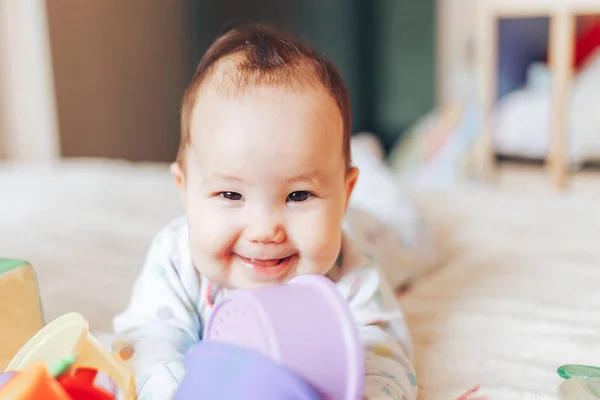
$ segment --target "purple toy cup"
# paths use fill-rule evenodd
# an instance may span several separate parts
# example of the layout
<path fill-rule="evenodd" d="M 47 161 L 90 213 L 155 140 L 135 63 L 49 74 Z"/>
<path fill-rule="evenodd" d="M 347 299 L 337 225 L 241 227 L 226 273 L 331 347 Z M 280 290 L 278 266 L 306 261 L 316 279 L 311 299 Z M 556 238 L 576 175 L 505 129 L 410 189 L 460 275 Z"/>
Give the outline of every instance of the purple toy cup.
<path fill-rule="evenodd" d="M 324 276 L 298 276 L 283 285 L 260 289 L 231 291 L 214 309 L 205 329 L 204 339 L 227 342 L 255 350 L 294 372 L 318 391 L 325 400 L 355 400 L 362 399 L 364 375 L 364 359 L 363 348 L 359 340 L 357 328 L 347 304 L 334 284 Z"/>
<path fill-rule="evenodd" d="M 257 352 L 246 348 L 222 342 L 212 341 L 202 341 L 186 356 L 186 374 L 179 386 L 173 400 L 187 400 L 208 399 L 233 400 L 322 400 L 321 396 L 309 384 L 305 382 L 296 374 Z"/>

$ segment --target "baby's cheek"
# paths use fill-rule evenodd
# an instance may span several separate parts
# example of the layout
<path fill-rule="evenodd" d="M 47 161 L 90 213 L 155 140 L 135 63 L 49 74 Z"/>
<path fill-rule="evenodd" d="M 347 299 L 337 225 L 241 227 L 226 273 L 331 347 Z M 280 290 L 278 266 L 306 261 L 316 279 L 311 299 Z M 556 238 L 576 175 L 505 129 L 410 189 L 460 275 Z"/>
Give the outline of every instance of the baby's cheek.
<path fill-rule="evenodd" d="M 201 221 L 196 224 L 190 224 L 190 248 L 193 261 L 195 266 L 201 274 L 207 277 L 214 282 L 222 283 L 227 280 L 228 268 L 227 256 L 228 252 L 227 240 L 224 239 L 223 234 L 214 228 L 211 221 Z"/>
<path fill-rule="evenodd" d="M 194 247 L 211 257 L 218 257 L 222 254 L 228 252 L 232 244 L 235 240 L 235 229 L 232 223 L 228 219 L 226 215 L 222 215 L 216 211 L 215 213 L 205 213 L 194 221 L 189 223 L 190 229 L 190 246 Z"/>
<path fill-rule="evenodd" d="M 340 249 L 341 241 L 341 229 L 340 224 L 336 222 L 335 218 L 325 212 L 314 214 L 311 218 L 304 217 L 299 222 L 300 229 L 298 230 L 297 235 L 296 244 L 303 255 L 320 264 L 327 265 L 331 265 L 337 257 Z"/>

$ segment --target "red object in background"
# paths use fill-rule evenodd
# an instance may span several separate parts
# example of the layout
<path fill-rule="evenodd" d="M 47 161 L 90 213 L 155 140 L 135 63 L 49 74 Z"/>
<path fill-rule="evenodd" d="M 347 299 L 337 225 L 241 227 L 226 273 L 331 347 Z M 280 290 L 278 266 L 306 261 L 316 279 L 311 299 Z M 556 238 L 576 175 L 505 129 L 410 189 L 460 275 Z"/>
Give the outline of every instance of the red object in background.
<path fill-rule="evenodd" d="M 70 397 L 74 400 L 115 400 L 116 398 L 111 394 L 93 385 L 98 371 L 94 369 L 84 368 L 78 368 L 74 375 L 65 375 L 57 378 L 57 380 Z"/>
<path fill-rule="evenodd" d="M 600 17 L 584 17 L 582 21 L 583 29 L 583 33 L 575 39 L 574 62 L 574 66 L 575 70 L 579 70 L 589 58 L 600 46 Z"/>

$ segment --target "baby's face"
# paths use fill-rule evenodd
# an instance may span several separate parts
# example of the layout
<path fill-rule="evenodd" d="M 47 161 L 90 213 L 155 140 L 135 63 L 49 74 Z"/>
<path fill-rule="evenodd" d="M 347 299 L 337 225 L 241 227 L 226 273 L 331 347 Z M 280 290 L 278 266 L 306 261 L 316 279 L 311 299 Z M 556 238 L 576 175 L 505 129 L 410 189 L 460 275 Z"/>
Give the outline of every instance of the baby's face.
<path fill-rule="evenodd" d="M 324 90 L 311 89 L 298 93 L 282 89 L 265 88 L 252 90 L 235 98 L 214 92 L 199 98 L 193 111 L 191 129 L 191 145 L 188 152 L 185 174 L 180 175 L 189 229 L 189 239 L 192 257 L 197 270 L 215 282 L 230 288 L 249 288 L 283 283 L 297 275 L 308 274 L 326 274 L 334 265 L 341 247 L 341 223 L 357 174 L 356 170 L 347 171 L 342 150 L 343 133 L 342 118 L 335 103 Z"/>

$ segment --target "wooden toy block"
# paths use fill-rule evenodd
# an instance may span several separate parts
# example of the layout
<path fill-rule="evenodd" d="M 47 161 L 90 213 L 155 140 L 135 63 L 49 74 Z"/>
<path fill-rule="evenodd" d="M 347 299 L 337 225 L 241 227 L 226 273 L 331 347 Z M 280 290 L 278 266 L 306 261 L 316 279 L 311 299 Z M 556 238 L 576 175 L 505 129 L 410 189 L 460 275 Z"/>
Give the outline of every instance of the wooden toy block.
<path fill-rule="evenodd" d="M 43 317 L 36 275 L 31 265 L 27 261 L 0 258 L 0 371 L 4 371 L 10 361 L 21 348 L 26 343 L 43 327 Z"/>

